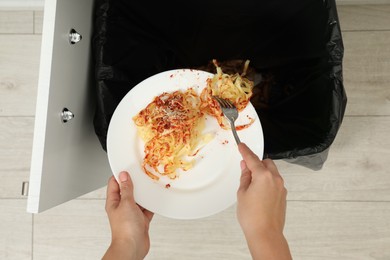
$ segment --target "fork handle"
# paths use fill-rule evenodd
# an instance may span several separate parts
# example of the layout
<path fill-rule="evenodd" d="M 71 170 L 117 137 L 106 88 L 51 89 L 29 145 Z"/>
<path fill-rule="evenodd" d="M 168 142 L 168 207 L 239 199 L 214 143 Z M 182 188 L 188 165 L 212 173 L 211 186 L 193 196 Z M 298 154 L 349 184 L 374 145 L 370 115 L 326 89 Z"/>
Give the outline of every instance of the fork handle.
<path fill-rule="evenodd" d="M 235 126 L 234 121 L 230 120 L 229 119 L 231 126 L 231 130 L 232 128 L 233 135 L 237 144 L 237 145 L 241 143 L 241 142 L 238 136 Z"/>

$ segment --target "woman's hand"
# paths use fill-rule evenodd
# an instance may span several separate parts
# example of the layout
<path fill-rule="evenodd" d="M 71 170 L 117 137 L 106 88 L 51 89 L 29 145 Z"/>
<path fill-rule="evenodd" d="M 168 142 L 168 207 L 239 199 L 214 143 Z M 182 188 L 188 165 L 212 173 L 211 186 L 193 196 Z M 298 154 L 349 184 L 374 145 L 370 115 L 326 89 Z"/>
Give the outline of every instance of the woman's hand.
<path fill-rule="evenodd" d="M 130 176 L 127 172 L 121 172 L 119 176 L 119 185 L 113 176 L 111 177 L 108 183 L 106 204 L 105 208 L 109 219 L 112 235 L 112 242 L 103 259 L 143 259 L 147 254 L 150 247 L 149 230 L 149 226 L 154 214 L 136 204 L 133 194 L 133 185 Z"/>
<path fill-rule="evenodd" d="M 237 192 L 237 217 L 248 243 L 249 248 L 254 259 L 291 259 L 291 257 L 288 246 L 283 234 L 284 225 L 285 223 L 287 190 L 284 186 L 284 182 L 276 166 L 272 160 L 260 160 L 244 143 L 240 143 L 238 148 L 243 158 L 241 165 L 242 174 L 241 175 L 240 186 Z"/>

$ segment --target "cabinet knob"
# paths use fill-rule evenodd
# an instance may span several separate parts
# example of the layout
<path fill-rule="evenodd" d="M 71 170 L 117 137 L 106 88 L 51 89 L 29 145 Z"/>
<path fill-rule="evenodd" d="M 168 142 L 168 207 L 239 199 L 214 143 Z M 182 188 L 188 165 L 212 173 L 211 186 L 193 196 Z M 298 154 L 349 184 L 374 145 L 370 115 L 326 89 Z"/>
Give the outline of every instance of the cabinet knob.
<path fill-rule="evenodd" d="M 82 39 L 82 35 L 78 33 L 75 29 L 71 29 L 69 33 L 69 40 L 70 44 L 75 44 L 81 41 Z"/>
<path fill-rule="evenodd" d="M 63 123 L 67 123 L 69 121 L 74 118 L 74 114 L 69 110 L 67 108 L 63 108 L 62 112 L 61 113 L 61 119 Z"/>

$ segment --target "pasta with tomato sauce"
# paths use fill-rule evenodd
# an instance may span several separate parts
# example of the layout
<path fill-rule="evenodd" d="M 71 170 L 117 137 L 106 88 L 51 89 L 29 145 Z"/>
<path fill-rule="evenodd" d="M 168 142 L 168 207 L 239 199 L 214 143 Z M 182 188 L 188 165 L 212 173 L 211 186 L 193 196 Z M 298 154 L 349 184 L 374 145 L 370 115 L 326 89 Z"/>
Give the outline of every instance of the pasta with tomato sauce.
<path fill-rule="evenodd" d="M 202 135 L 205 123 L 205 114 L 211 115 L 217 119 L 220 126 L 225 129 L 228 127 L 224 120 L 222 112 L 218 104 L 213 98 L 213 96 L 218 96 L 222 98 L 229 99 L 237 108 L 240 113 L 247 105 L 252 94 L 253 82 L 244 77 L 250 61 L 246 61 L 243 73 L 230 75 L 224 73 L 215 60 L 213 62 L 217 69 L 217 73 L 211 78 L 207 79 L 207 85 L 202 91 L 200 95 L 192 88 L 170 92 L 165 92 L 158 96 L 135 116 L 134 115 L 133 120 L 137 127 L 138 135 L 145 141 L 144 150 L 145 155 L 142 165 L 144 172 L 151 178 L 155 180 L 159 180 L 160 176 L 167 176 L 172 179 L 178 177 L 177 170 L 181 169 L 185 171 L 193 167 L 194 161 L 191 157 L 195 156 L 198 152 L 201 146 L 205 144 L 211 140 L 210 135 Z M 253 118 L 247 125 L 236 126 L 238 131 L 249 126 L 253 123 Z"/>
<path fill-rule="evenodd" d="M 185 91 L 177 91 L 170 93 L 165 92 L 158 96 L 145 108 L 138 113 L 133 119 L 137 127 L 138 133 L 145 143 L 144 149 L 145 155 L 142 167 L 147 175 L 158 181 L 159 177 L 150 170 L 152 169 L 157 173 L 167 176 L 172 179 L 177 178 L 176 170 L 180 168 L 185 171 L 192 167 L 194 160 L 185 160 L 185 156 L 194 156 L 197 152 L 196 150 L 203 139 L 201 137 L 204 126 L 203 113 L 200 108 L 201 102 L 198 94 L 191 88 Z"/>
<path fill-rule="evenodd" d="M 245 77 L 249 64 L 249 59 L 245 63 L 244 68 L 241 74 L 236 73 L 231 75 L 229 74 L 223 73 L 222 68 L 218 64 L 214 58 L 213 62 L 216 68 L 217 72 L 213 77 L 207 80 L 207 86 L 202 91 L 200 96 L 202 104 L 201 107 L 202 111 L 216 118 L 220 126 L 224 129 L 228 129 L 229 125 L 226 122 L 221 109 L 217 101 L 212 96 L 217 96 L 221 98 L 226 99 L 232 102 L 238 110 L 240 112 L 245 109 L 250 101 L 250 99 L 253 94 L 253 81 L 252 81 Z M 239 130 L 249 127 L 255 120 L 250 118 L 250 122 L 247 124 L 235 127 Z"/>

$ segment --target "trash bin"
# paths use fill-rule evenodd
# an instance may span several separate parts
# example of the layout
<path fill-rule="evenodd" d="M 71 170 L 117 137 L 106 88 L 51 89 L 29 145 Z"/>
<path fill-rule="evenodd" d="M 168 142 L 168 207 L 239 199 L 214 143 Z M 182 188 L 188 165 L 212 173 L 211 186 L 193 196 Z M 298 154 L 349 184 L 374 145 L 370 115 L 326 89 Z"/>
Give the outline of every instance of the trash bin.
<path fill-rule="evenodd" d="M 342 122 L 347 101 L 342 75 L 343 45 L 335 0 L 314 1 L 310 0 L 294 1 L 239 1 L 235 2 L 217 1 L 198 1 L 191 3 L 156 1 L 151 4 L 144 1 L 106 0 L 97 0 L 95 5 L 94 35 L 92 40 L 97 96 L 97 104 L 94 122 L 95 131 L 104 150 L 106 150 L 106 140 L 109 123 L 116 107 L 129 90 L 147 77 L 167 70 L 179 68 L 196 68 L 205 67 L 213 58 L 219 61 L 244 60 L 249 59 L 251 68 L 255 73 L 254 95 L 251 100 L 260 118 L 264 136 L 264 158 L 281 159 L 316 170 L 321 169 L 327 158 L 328 152 Z"/>

